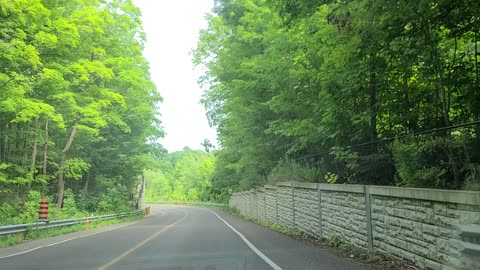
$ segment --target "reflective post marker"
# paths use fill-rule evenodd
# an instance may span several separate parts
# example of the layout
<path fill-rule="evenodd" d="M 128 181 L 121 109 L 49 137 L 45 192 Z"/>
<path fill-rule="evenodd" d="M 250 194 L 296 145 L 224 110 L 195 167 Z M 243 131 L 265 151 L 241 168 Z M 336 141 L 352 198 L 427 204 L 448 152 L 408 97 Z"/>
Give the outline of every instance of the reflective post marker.
<path fill-rule="evenodd" d="M 39 213 L 39 220 L 42 221 L 47 221 L 48 219 L 48 206 L 49 202 L 48 199 L 42 199 L 40 200 Z"/>

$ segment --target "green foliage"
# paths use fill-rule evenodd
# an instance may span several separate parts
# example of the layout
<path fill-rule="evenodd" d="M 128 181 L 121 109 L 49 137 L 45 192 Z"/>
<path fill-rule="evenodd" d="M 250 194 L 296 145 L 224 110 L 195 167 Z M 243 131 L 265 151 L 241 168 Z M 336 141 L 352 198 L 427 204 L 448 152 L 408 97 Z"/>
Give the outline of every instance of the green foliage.
<path fill-rule="evenodd" d="M 364 260 L 368 263 L 374 263 L 381 260 L 383 258 L 377 254 L 373 252 L 369 252 L 366 259 Z"/>
<path fill-rule="evenodd" d="M 144 216 L 139 214 L 126 217 L 120 218 L 97 221 L 92 223 L 87 227 L 83 224 L 77 224 L 69 226 L 56 228 L 37 230 L 34 228 L 32 228 L 24 234 L 15 234 L 3 236 L 0 236 L 0 247 L 6 247 L 18 244 L 26 241 L 55 236 L 88 229 L 101 227 L 113 224 L 135 220 L 143 217 Z"/>
<path fill-rule="evenodd" d="M 287 227 L 279 224 L 271 224 L 269 227 L 272 229 L 288 236 L 295 237 L 297 237 L 301 235 L 300 231 L 293 229 Z"/>
<path fill-rule="evenodd" d="M 13 219 L 16 215 L 16 211 L 15 207 L 11 204 L 7 203 L 3 203 L 0 207 L 0 225 L 7 225 L 15 223 L 12 221 Z"/>
<path fill-rule="evenodd" d="M 272 183 L 284 181 L 289 181 L 312 182 L 318 182 L 321 177 L 319 170 L 317 168 L 309 166 L 303 166 L 293 160 L 288 159 L 284 159 L 279 162 L 272 170 L 268 176 L 268 182 Z"/>
<path fill-rule="evenodd" d="M 87 163 L 83 160 L 81 159 L 73 158 L 67 160 L 64 165 L 65 169 L 65 177 L 73 180 L 77 180 L 81 179 L 84 173 L 88 171 L 91 165 Z"/>
<path fill-rule="evenodd" d="M 429 0 L 396 2 L 387 4 L 381 0 L 335 1 L 240 0 L 236 1 L 217 0 L 213 13 L 207 17 L 208 27 L 201 32 L 197 48 L 194 52 L 194 62 L 206 71 L 199 83 L 207 90 L 202 98 L 211 125 L 217 128 L 220 147 L 216 154 L 217 160 L 212 182 L 218 190 L 242 190 L 261 185 L 282 174 L 289 178 L 297 177 L 298 166 L 282 164 L 286 161 L 308 156 L 301 164 L 317 168 L 329 183 L 355 183 L 444 188 L 474 188 L 478 184 L 475 167 L 480 163 L 478 127 L 460 128 L 445 134 L 444 141 L 435 139 L 441 132 L 431 135 L 433 142 L 421 137 L 403 146 L 392 146 L 393 152 L 385 139 L 472 121 L 480 119 L 479 31 L 480 21 L 475 19 L 480 11 L 480 3 L 474 0 L 455 2 Z"/>
<path fill-rule="evenodd" d="M 124 186 L 116 186 L 118 187 L 109 188 L 105 194 L 101 198 L 96 209 L 100 213 L 118 213 L 132 211 L 128 204 L 128 189 Z"/>
<path fill-rule="evenodd" d="M 74 217 L 84 217 L 88 215 L 88 213 L 80 211 L 79 210 L 75 199 L 74 194 L 70 189 L 67 189 L 64 194 L 65 198 L 63 202 L 62 214 L 67 218 Z M 114 213 L 113 211 L 110 213 Z"/>
<path fill-rule="evenodd" d="M 336 235 L 332 236 L 333 237 L 328 238 L 326 244 L 331 247 L 340 249 L 341 250 L 345 252 L 349 251 L 350 247 L 346 241 L 340 236 Z"/>
<path fill-rule="evenodd" d="M 478 183 L 478 166 L 469 162 L 470 150 L 464 137 L 438 137 L 436 138 L 427 138 L 423 140 L 413 140 L 397 141 L 392 144 L 392 151 L 398 171 L 398 176 L 397 180 L 399 185 L 418 187 L 460 188 L 463 181 L 468 188 L 475 188 L 475 183 Z"/>
<path fill-rule="evenodd" d="M 36 219 L 39 194 L 50 197 L 50 213 L 52 218 L 71 217 L 97 211 L 96 206 L 100 205 L 100 211 L 123 210 L 134 205 L 128 198 L 135 190 L 139 177 L 161 148 L 154 143 L 163 133 L 158 119 L 157 106 L 162 99 L 150 78 L 148 64 L 142 55 L 145 39 L 139 9 L 134 6 L 131 0 L 95 1 L 33 1 L 1 1 L 0 8 L 0 99 L 0 200 L 3 214 L 13 222 L 22 222 Z M 110 190 L 116 186 L 121 186 L 121 192 Z M 11 216 L 11 207 L 15 208 L 18 214 Z M 112 203 L 118 203 L 125 206 L 112 207 Z"/>
<path fill-rule="evenodd" d="M 469 163 L 471 164 L 466 164 L 463 168 L 463 172 L 465 172 L 465 178 L 466 178 L 463 189 L 467 190 L 480 191 L 480 166 L 479 164 L 475 164 Z"/>
<path fill-rule="evenodd" d="M 338 176 L 337 175 L 333 173 L 327 172 L 324 177 L 325 181 L 330 184 L 336 184 L 338 179 Z"/>
<path fill-rule="evenodd" d="M 334 162 L 337 167 L 337 173 L 341 175 L 344 183 L 349 183 L 353 182 L 358 171 L 359 166 L 358 161 L 358 153 L 352 151 L 348 149 L 343 149 L 339 147 L 333 147 L 330 153 L 334 158 Z M 330 181 L 334 180 L 337 181 L 337 177 L 331 175 Z"/>
<path fill-rule="evenodd" d="M 146 183 L 146 199 L 150 201 L 163 201 L 167 200 L 178 201 L 216 201 L 225 201 L 227 194 L 223 194 L 223 197 L 215 196 L 220 193 L 215 191 L 211 181 L 215 163 L 215 158 L 214 153 L 210 153 L 198 150 L 192 150 L 184 147 L 183 151 L 176 152 L 163 155 L 157 162 L 157 168 L 153 168 L 145 171 L 144 176 Z"/>
<path fill-rule="evenodd" d="M 36 191 L 30 191 L 28 194 L 28 201 L 25 202 L 23 212 L 19 215 L 19 219 L 18 219 L 20 223 L 30 223 L 34 221 L 38 220 L 39 202 L 40 202 L 41 196 L 40 192 Z"/>

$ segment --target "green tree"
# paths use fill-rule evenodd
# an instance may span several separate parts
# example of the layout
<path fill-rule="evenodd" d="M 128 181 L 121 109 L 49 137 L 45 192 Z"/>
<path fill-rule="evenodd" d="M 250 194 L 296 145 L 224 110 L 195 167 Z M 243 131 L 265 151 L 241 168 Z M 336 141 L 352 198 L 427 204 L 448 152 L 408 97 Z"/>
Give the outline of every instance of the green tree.
<path fill-rule="evenodd" d="M 186 147 L 181 151 L 165 154 L 157 160 L 156 167 L 146 171 L 145 172 L 147 200 L 168 200 L 191 201 L 212 201 L 216 200 L 214 193 L 212 182 L 212 178 L 215 165 L 215 159 L 214 152 L 210 153 L 198 150 L 193 150 Z"/>
<path fill-rule="evenodd" d="M 312 167 L 319 170 L 318 182 L 333 178 L 338 183 L 360 183 L 452 188 L 462 188 L 468 179 L 477 179 L 476 166 L 480 161 L 478 150 L 480 128 L 464 128 L 429 135 L 431 143 L 425 145 L 423 137 L 416 137 L 417 143 L 405 142 L 404 146 L 388 146 L 389 138 L 478 120 L 479 81 L 478 64 L 478 33 L 480 4 L 473 0 L 458 2 L 434 0 L 388 2 L 377 0 L 347 1 L 217 0 L 213 13 L 208 17 L 209 27 L 202 31 L 193 62 L 206 68 L 205 76 L 199 81 L 207 90 L 203 100 L 211 125 L 218 129 L 219 146 L 213 184 L 226 190 L 230 188 L 245 189 L 265 183 L 265 179 L 280 179 L 278 172 L 289 170 L 304 174 Z M 424 149 L 415 153 L 417 159 L 427 160 L 425 173 L 405 163 L 409 147 Z M 456 147 L 445 147 L 446 153 L 432 159 L 430 154 L 445 146 L 446 140 Z M 305 170 L 297 170 L 296 158 L 300 158 Z M 406 178 L 417 174 L 413 183 Z M 440 168 L 442 173 L 428 173 Z"/>
<path fill-rule="evenodd" d="M 30 189 L 41 192 L 43 196 L 53 195 L 58 208 L 65 207 L 80 211 L 82 207 L 94 210 L 97 206 L 106 211 L 108 204 L 115 197 L 125 205 L 144 169 L 151 167 L 155 156 L 163 151 L 155 142 L 163 133 L 157 111 L 161 98 L 150 78 L 148 64 L 142 55 L 145 38 L 140 17 L 140 11 L 130 0 L 96 1 L 32 0 L 0 1 L 0 101 L 0 204 L 6 201 L 13 202 L 21 210 L 23 202 L 28 201 L 28 193 Z M 63 202 L 65 189 L 71 190 L 67 202 Z M 76 201 L 75 208 L 70 207 Z"/>

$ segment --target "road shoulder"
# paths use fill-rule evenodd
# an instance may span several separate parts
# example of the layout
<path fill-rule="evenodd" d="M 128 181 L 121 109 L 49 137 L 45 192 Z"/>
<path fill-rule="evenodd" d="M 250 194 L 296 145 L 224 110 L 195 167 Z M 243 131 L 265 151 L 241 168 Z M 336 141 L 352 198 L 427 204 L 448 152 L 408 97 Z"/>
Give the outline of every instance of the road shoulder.
<path fill-rule="evenodd" d="M 241 218 L 217 209 L 211 209 L 246 237 L 257 247 L 270 258 L 277 263 L 284 269 L 340 269 L 348 270 L 349 269 L 369 269 L 368 265 L 349 258 L 341 254 L 336 254 L 329 248 L 316 245 L 308 241 L 299 239 L 295 239 Z"/>
<path fill-rule="evenodd" d="M 101 233 L 114 230 L 125 227 L 142 222 L 151 218 L 152 217 L 148 217 L 142 219 L 118 223 L 90 229 L 74 232 L 69 233 L 51 237 L 38 239 L 29 241 L 15 245 L 7 247 L 0 248 L 0 259 L 3 258 L 19 255 L 41 248 L 51 246 L 80 238 L 92 236 Z"/>

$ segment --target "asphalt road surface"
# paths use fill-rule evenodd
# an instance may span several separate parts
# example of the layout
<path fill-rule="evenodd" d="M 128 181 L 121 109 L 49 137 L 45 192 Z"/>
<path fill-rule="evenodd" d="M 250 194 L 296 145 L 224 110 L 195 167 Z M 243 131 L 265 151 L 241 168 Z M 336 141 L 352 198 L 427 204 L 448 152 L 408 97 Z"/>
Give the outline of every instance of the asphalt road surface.
<path fill-rule="evenodd" d="M 153 215 L 137 221 L 84 231 L 56 237 L 34 241 L 8 248 L 0 248 L 0 270 L 15 269 L 147 269 L 172 270 L 261 270 L 274 269 L 278 270 L 327 269 L 367 269 L 366 266 L 342 256 L 336 255 L 330 251 L 301 240 L 296 240 L 276 232 L 220 211 L 212 211 L 208 209 L 168 206 L 152 206 Z"/>

